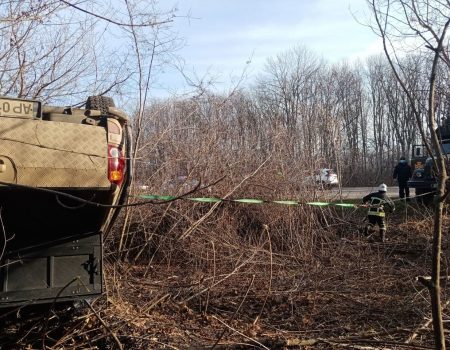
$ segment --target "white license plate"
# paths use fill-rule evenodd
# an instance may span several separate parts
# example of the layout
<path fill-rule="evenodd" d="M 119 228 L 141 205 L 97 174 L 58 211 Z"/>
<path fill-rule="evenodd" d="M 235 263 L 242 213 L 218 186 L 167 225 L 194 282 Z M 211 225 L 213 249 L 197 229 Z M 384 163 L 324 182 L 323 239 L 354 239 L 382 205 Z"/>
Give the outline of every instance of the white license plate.
<path fill-rule="evenodd" d="M 30 101 L 19 100 L 0 98 L 0 116 L 18 117 L 27 118 L 33 118 L 34 114 L 33 108 L 34 102 Z"/>

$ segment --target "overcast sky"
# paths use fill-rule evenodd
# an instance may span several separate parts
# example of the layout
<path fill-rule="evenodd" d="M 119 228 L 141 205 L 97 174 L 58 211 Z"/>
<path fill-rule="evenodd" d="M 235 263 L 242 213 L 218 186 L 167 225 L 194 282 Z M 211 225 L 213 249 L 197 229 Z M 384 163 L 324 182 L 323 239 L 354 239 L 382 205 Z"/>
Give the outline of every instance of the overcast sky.
<path fill-rule="evenodd" d="M 358 57 L 363 59 L 367 56 L 381 51 L 380 41 L 370 29 L 358 23 L 355 18 L 364 23 L 370 15 L 365 0 L 180 0 L 177 5 L 179 15 L 190 13 L 190 19 L 178 18 L 174 24 L 174 28 L 185 40 L 185 45 L 177 54 L 184 59 L 186 69 L 191 75 L 194 70 L 199 77 L 208 73 L 219 81 L 218 88 L 226 89 L 231 79 L 241 75 L 246 68 L 249 81 L 262 70 L 268 58 L 284 52 L 297 45 L 304 46 L 312 50 L 329 61 L 336 62 L 346 59 L 351 61 Z M 167 71 L 159 82 L 180 92 L 182 79 L 172 72 Z"/>

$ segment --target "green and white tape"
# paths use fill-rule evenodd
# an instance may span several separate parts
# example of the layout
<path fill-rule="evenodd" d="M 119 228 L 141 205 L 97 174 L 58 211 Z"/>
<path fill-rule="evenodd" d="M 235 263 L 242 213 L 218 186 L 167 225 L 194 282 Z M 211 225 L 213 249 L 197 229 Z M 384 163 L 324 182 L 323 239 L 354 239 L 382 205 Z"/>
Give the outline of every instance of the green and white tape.
<path fill-rule="evenodd" d="M 350 203 L 322 202 L 301 202 L 293 200 L 268 200 L 248 198 L 232 199 L 225 199 L 214 197 L 179 197 L 175 196 L 155 195 L 139 195 L 135 197 L 150 200 L 171 201 L 179 199 L 192 201 L 194 202 L 209 203 L 232 202 L 248 204 L 258 204 L 273 203 L 275 204 L 293 206 L 306 205 L 322 207 L 330 206 L 334 206 L 346 208 L 358 208 L 360 205 Z"/>

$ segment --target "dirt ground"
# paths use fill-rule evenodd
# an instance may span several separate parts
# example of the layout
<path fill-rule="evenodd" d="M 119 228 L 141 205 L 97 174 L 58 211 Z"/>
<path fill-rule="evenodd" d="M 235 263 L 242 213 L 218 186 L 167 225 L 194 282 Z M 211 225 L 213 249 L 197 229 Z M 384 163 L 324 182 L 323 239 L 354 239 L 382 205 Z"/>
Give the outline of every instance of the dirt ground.
<path fill-rule="evenodd" d="M 306 235 L 298 242 L 301 246 L 298 251 L 309 253 L 295 255 L 268 233 L 274 224 L 263 227 L 269 238 L 241 237 L 239 247 L 233 237 L 223 237 L 221 250 L 208 239 L 201 247 L 198 240 L 190 237 L 189 250 L 186 242 L 169 254 L 143 259 L 118 260 L 114 254 L 107 255 L 105 263 L 106 293 L 102 298 L 84 303 L 59 305 L 54 309 L 13 310 L 9 315 L 2 315 L 3 331 L 0 340 L 0 349 L 329 349 L 339 348 L 360 349 L 433 349 L 433 337 L 430 321 L 430 303 L 428 290 L 417 281 L 417 277 L 430 275 L 432 218 L 411 206 L 407 211 L 401 209 L 390 221 L 388 242 L 377 242 L 377 237 L 366 238 L 361 233 L 361 223 L 352 216 L 336 216 L 322 228 L 320 234 Z M 447 217 L 444 231 L 443 274 L 447 274 L 449 247 Z M 444 280 L 442 301 L 445 305 L 449 294 Z M 444 307 L 444 320 L 449 319 Z"/>

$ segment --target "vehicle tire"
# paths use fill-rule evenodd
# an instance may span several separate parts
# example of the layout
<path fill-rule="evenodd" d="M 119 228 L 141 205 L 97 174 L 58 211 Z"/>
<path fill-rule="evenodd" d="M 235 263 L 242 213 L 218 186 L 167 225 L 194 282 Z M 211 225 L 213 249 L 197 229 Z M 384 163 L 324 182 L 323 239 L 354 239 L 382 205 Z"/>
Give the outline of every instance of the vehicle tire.
<path fill-rule="evenodd" d="M 89 96 L 87 99 L 85 107 L 87 108 L 85 109 L 91 109 L 100 110 L 103 116 L 108 114 L 108 108 L 111 107 L 115 107 L 115 104 L 112 98 L 107 96 Z"/>

